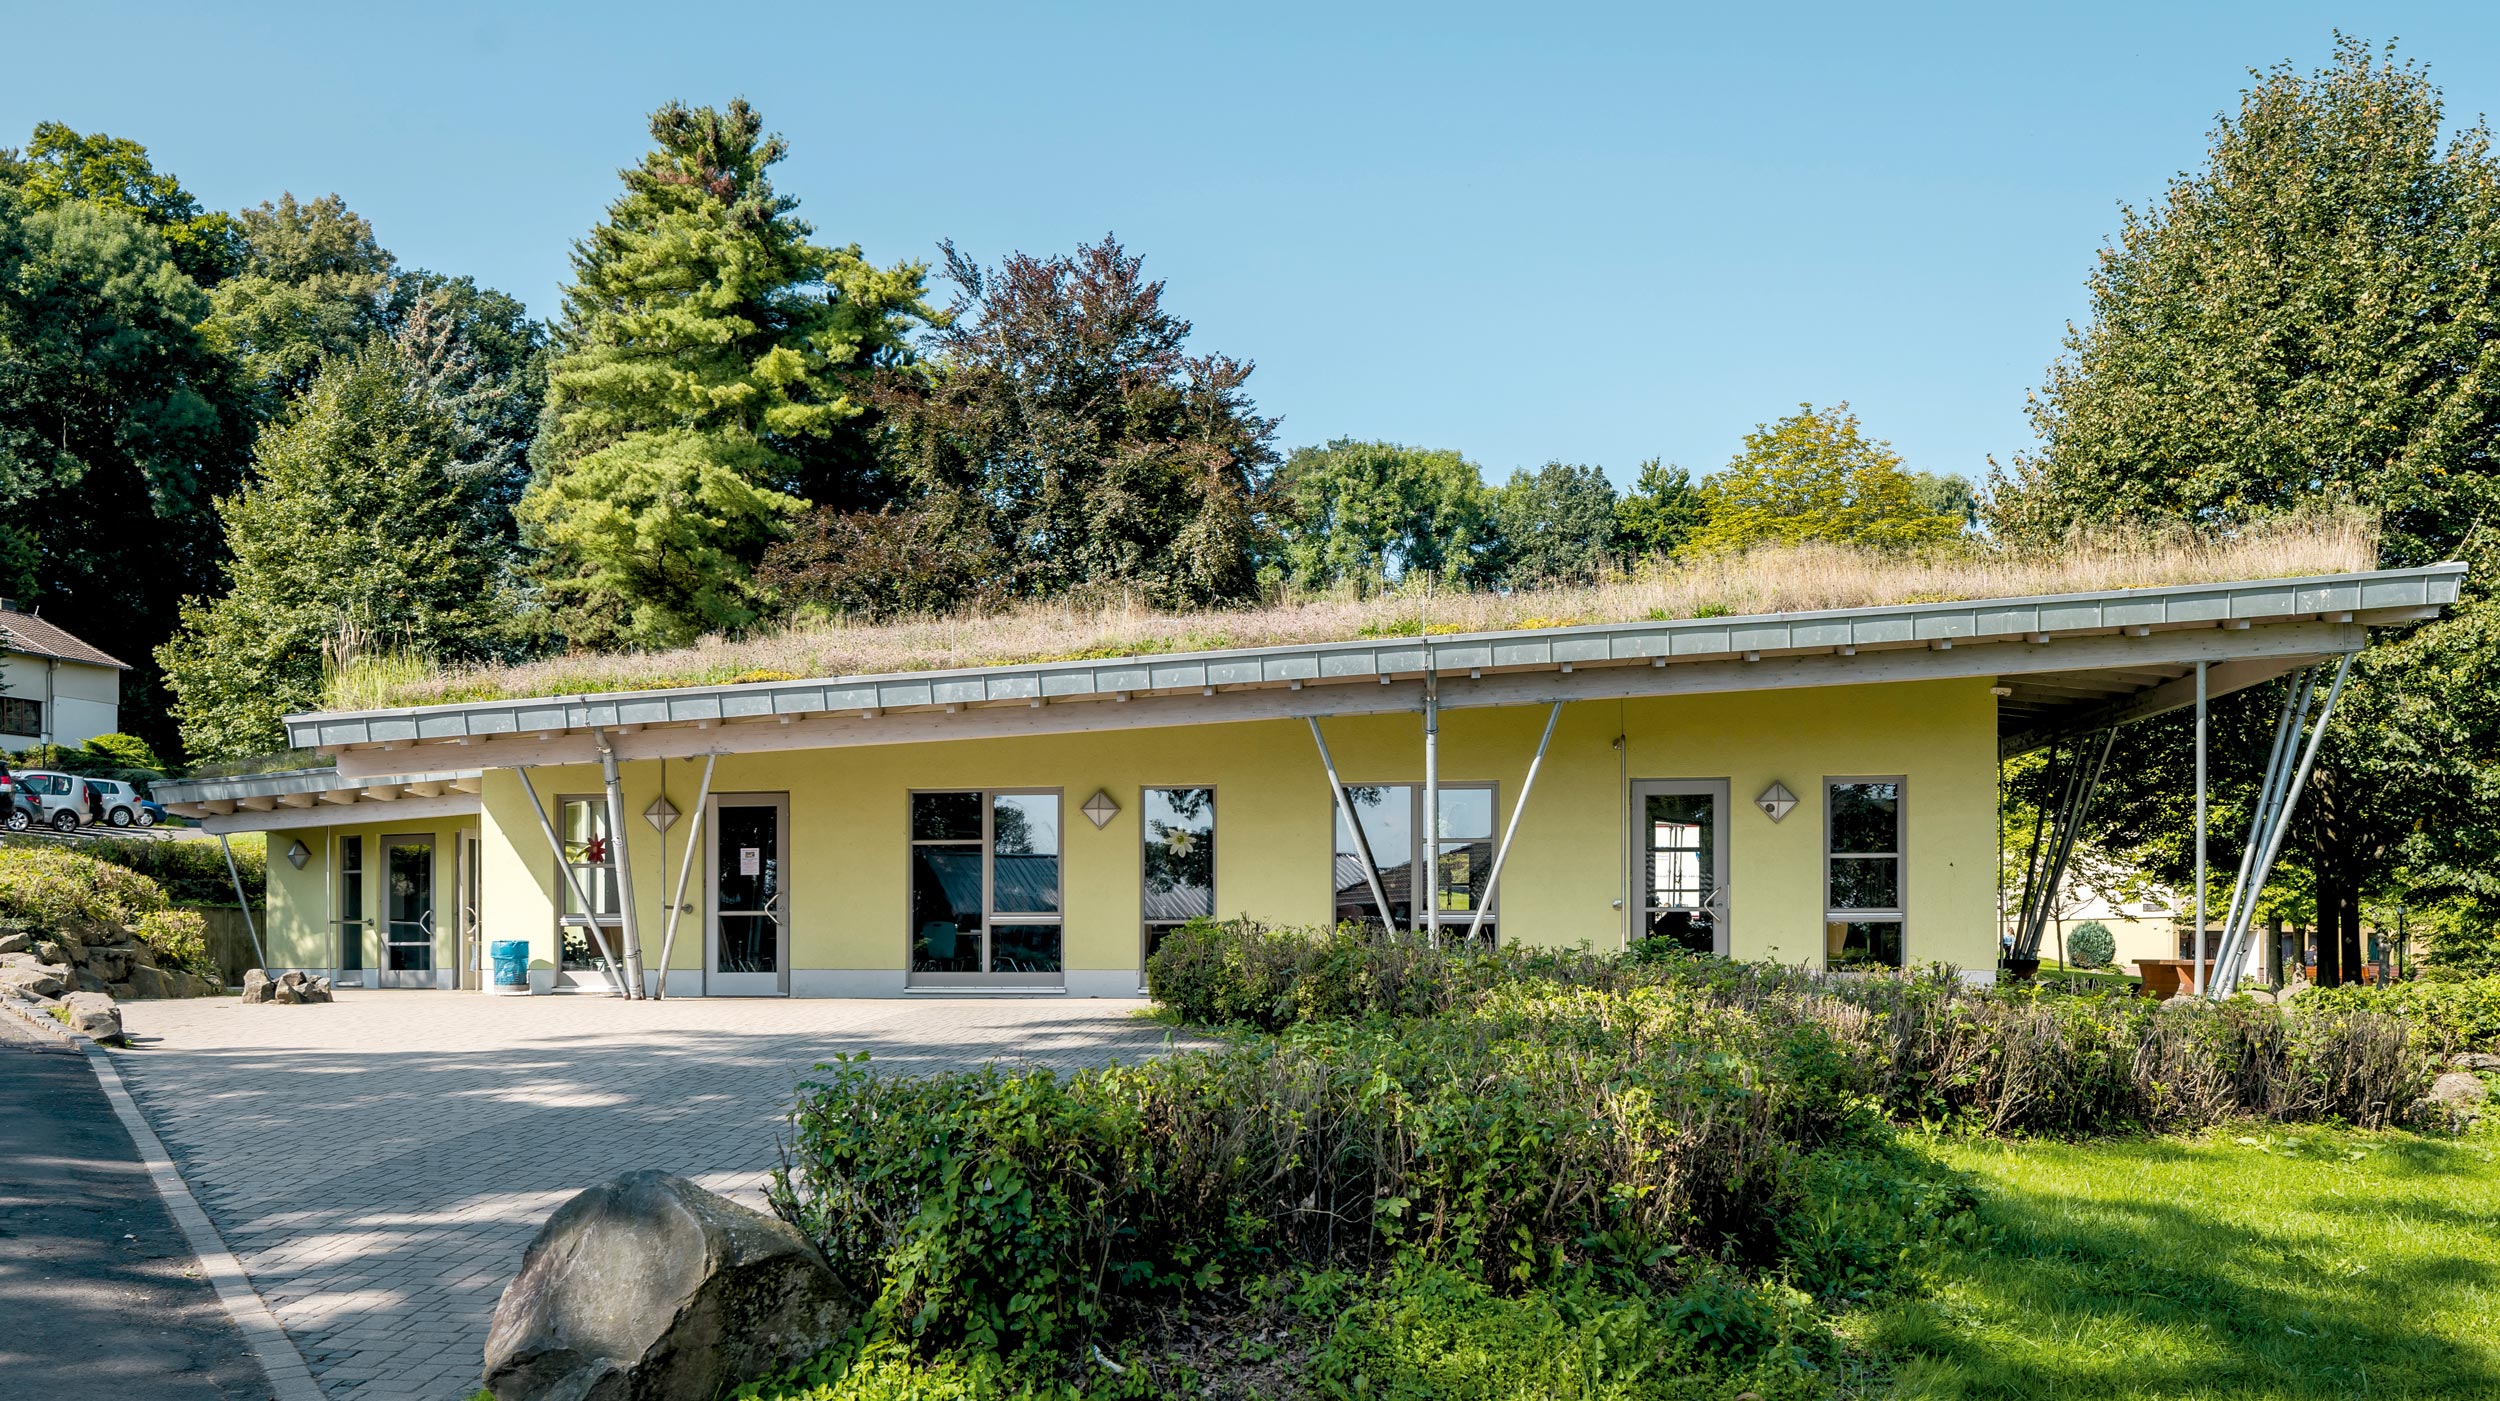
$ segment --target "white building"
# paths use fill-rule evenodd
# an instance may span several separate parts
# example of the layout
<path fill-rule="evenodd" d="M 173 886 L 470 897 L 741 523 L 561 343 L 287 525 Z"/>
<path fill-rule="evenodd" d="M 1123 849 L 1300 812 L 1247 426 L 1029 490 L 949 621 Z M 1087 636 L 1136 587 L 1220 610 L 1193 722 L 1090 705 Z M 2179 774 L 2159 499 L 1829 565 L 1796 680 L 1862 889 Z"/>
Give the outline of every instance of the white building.
<path fill-rule="evenodd" d="M 21 750 L 45 743 L 76 747 L 93 737 L 118 731 L 119 686 L 126 664 L 36 614 L 19 611 L 15 600 L 0 599 L 0 747 Z"/>

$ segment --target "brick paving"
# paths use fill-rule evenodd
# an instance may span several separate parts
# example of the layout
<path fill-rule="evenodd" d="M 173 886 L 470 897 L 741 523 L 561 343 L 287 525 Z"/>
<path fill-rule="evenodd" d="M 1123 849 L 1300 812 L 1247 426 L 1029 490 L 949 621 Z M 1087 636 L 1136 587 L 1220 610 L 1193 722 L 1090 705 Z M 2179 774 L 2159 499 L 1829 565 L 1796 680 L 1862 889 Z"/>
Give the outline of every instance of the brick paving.
<path fill-rule="evenodd" d="M 833 1053 L 864 1051 L 891 1073 L 928 1073 L 998 1060 L 1067 1070 L 1150 1056 L 1170 1044 L 1166 1029 L 1135 1019 L 1136 1001 L 1054 999 L 684 1000 L 627 1004 L 594 995 L 503 999 L 454 992 L 344 990 L 327 1006 L 244 1005 L 228 999 L 132 1004 L 124 1012 L 137 1045 L 114 1060 L 199 1199 L 331 1397 L 463 1400 L 475 1391 L 490 1312 L 539 1223 L 570 1194 L 628 1169 L 668 1169 L 757 1207 L 799 1075 Z"/>

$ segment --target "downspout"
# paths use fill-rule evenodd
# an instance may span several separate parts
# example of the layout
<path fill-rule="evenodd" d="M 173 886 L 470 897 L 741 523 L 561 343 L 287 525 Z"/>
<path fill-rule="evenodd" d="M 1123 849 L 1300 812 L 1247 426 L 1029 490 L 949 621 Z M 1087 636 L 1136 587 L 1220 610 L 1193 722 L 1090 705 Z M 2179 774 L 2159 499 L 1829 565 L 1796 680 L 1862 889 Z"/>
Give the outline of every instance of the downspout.
<path fill-rule="evenodd" d="M 644 997 L 643 969 L 638 927 L 638 898 L 632 879 L 619 764 L 612 745 L 603 728 L 593 726 L 592 732 L 600 757 L 612 841 L 610 847 L 611 867 L 619 887 L 626 970 L 632 998 Z"/>

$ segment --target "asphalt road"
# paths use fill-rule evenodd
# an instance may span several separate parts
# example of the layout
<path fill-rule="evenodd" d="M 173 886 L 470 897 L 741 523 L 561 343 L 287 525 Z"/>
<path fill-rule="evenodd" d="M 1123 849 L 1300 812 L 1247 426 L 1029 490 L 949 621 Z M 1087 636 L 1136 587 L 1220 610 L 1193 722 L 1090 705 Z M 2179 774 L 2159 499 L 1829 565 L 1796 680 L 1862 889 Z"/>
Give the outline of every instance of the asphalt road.
<path fill-rule="evenodd" d="M 267 1401 L 270 1386 L 168 1213 L 83 1056 L 0 1012 L 0 1321 L 0 1401 Z"/>

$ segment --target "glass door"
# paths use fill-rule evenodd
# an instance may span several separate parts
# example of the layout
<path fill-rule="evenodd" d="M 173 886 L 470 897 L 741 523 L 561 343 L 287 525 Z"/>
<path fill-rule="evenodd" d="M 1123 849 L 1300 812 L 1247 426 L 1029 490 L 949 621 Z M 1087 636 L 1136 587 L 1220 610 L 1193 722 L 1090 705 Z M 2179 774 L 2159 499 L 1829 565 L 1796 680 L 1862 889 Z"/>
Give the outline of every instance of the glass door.
<path fill-rule="evenodd" d="M 727 794 L 711 797 L 707 825 L 713 833 L 707 852 L 712 898 L 706 924 L 707 957 L 705 991 L 709 995 L 782 996 L 789 992 L 789 934 L 784 876 L 786 869 L 787 796 L 783 794 Z"/>
<path fill-rule="evenodd" d="M 338 837 L 338 919 L 339 955 L 337 982 L 342 985 L 361 986 L 365 983 L 365 956 L 366 942 L 364 838 L 360 835 Z"/>
<path fill-rule="evenodd" d="M 1728 951 L 1727 779 L 1637 782 L 1632 793 L 1639 845 L 1636 872 L 1642 917 L 1637 937 L 1663 939 L 1692 953 L 1725 955 Z"/>
<path fill-rule="evenodd" d="M 384 904 L 385 938 L 379 984 L 385 987 L 437 987 L 435 950 L 434 843 L 431 834 L 406 834 L 382 837 L 385 859 Z"/>

